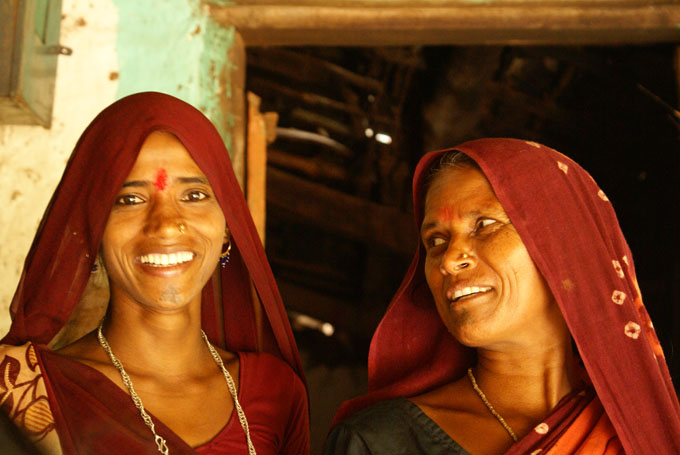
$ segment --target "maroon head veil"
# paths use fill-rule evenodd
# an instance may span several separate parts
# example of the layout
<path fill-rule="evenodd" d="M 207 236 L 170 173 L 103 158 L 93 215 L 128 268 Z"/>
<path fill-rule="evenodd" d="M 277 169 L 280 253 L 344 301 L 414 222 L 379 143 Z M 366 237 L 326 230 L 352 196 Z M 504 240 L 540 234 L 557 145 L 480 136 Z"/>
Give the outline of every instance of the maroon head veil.
<path fill-rule="evenodd" d="M 20 282 L 11 305 L 12 326 L 1 343 L 17 345 L 30 341 L 47 345 L 65 325 L 87 286 L 109 214 L 117 194 L 133 165 L 143 143 L 149 134 L 158 130 L 170 132 L 178 138 L 207 177 L 225 216 L 232 240 L 231 260 L 225 269 L 219 268 L 202 291 L 202 326 L 213 344 L 234 351 L 268 351 L 283 359 L 302 377 L 300 359 L 288 320 L 275 282 L 242 192 L 234 175 L 226 148 L 216 129 L 204 115 L 192 106 L 169 95 L 149 92 L 131 95 L 115 102 L 96 117 L 81 136 L 43 218 L 25 263 Z M 253 304 L 253 288 L 261 303 Z"/>
<path fill-rule="evenodd" d="M 653 453 L 670 455 L 680 453 L 680 409 L 664 357 L 639 292 L 632 255 L 621 231 L 611 203 L 587 172 L 566 156 L 537 143 L 513 139 L 482 139 L 464 143 L 452 149 L 465 153 L 480 166 L 538 268 L 546 280 L 563 314 L 597 394 L 626 452 L 632 454 Z M 424 248 L 420 245 L 405 277 L 373 337 L 369 354 L 369 394 L 344 404 L 336 417 L 336 422 L 374 402 L 398 396 L 415 396 L 461 377 L 474 360 L 472 350 L 461 345 L 448 333 L 438 315 L 424 276 Z M 413 182 L 415 217 L 418 230 L 423 218 L 424 192 L 432 167 L 447 150 L 426 154 L 418 163 Z"/>

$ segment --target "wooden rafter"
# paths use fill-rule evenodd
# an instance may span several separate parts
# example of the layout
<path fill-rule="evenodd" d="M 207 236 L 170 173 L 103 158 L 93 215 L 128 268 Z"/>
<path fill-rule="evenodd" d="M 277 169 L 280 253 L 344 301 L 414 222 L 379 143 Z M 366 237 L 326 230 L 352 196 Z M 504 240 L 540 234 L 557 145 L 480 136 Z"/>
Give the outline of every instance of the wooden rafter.
<path fill-rule="evenodd" d="M 267 203 L 294 215 L 298 220 L 304 220 L 331 232 L 338 233 L 363 242 L 382 246 L 396 252 L 410 255 L 414 251 L 417 235 L 412 216 L 393 208 L 373 203 L 363 199 L 357 198 L 270 167 L 267 173 Z"/>
<path fill-rule="evenodd" d="M 500 1 L 472 2 L 423 2 L 423 6 L 410 1 L 381 6 L 358 5 L 354 2 L 319 3 L 304 5 L 285 5 L 259 4 L 224 6 L 211 5 L 211 14 L 216 21 L 227 26 L 234 26 L 242 35 L 247 46 L 335 45 L 352 46 L 414 45 L 531 44 L 629 44 L 680 41 L 680 6 L 677 2 L 641 1 L 537 2 L 533 1 L 515 2 Z"/>

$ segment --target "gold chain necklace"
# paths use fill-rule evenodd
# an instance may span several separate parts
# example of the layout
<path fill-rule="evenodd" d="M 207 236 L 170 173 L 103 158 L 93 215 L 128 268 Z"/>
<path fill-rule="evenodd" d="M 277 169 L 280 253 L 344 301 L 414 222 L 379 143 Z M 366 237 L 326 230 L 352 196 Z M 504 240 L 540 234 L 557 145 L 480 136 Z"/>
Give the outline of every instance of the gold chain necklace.
<path fill-rule="evenodd" d="M 164 455 L 169 455 L 169 450 L 167 446 L 166 440 L 155 432 L 155 426 L 151 418 L 146 411 L 140 398 L 135 391 L 130 378 L 119 359 L 114 355 L 102 331 L 103 325 L 103 319 L 99 326 L 98 333 L 99 343 L 108 355 L 113 365 L 117 368 L 121 375 L 124 384 L 128 390 L 131 398 L 137 409 L 138 409 L 143 420 L 154 436 L 154 440 L 157 445 L 159 452 Z M 249 455 L 256 455 L 251 439 L 247 420 L 237 397 L 237 393 L 234 381 L 230 374 L 225 367 L 221 358 L 216 350 L 209 341 L 205 333 L 201 330 L 201 335 L 209 350 L 213 358 L 221 370 L 224 376 L 235 406 L 240 423 L 245 433 L 246 437 Z"/>
<path fill-rule="evenodd" d="M 494 408 L 489 401 L 483 392 L 479 387 L 477 383 L 471 368 L 468 368 L 467 372 L 473 388 L 478 395 L 486 406 L 490 412 L 500 423 L 503 427 L 510 435 L 514 442 L 517 442 L 518 440 L 517 436 L 509 425 L 503 418 Z"/>

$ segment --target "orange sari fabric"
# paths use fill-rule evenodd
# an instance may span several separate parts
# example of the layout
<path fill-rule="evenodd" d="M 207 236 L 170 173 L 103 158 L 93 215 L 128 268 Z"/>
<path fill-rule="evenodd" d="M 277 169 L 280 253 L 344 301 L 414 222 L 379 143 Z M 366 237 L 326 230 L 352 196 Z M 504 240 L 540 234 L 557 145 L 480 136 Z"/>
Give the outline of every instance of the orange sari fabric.
<path fill-rule="evenodd" d="M 545 454 L 550 455 L 570 454 L 577 455 L 599 454 L 608 455 L 616 455 L 624 453 L 615 431 L 599 400 L 593 400 L 581 413 L 554 445 Z"/>

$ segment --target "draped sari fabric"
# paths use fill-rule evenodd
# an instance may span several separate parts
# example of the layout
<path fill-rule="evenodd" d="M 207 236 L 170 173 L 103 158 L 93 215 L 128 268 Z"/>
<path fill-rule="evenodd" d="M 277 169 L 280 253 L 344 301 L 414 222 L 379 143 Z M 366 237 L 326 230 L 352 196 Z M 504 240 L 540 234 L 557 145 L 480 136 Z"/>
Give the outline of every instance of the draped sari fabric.
<path fill-rule="evenodd" d="M 513 139 L 479 139 L 453 148 L 425 155 L 418 164 L 413 183 L 415 218 L 419 230 L 423 217 L 425 188 L 433 165 L 449 150 L 457 150 L 466 154 L 480 166 L 538 268 L 547 282 L 565 318 L 596 394 L 583 390 L 566 397 L 536 429 L 513 446 L 507 453 L 515 455 L 532 453 L 573 454 L 618 453 L 619 440 L 627 454 L 680 454 L 680 409 L 663 354 L 639 292 L 632 255 L 621 231 L 610 201 L 586 171 L 568 157 L 538 143 Z M 373 337 L 369 354 L 369 394 L 343 404 L 335 418 L 336 423 L 372 403 L 398 396 L 415 396 L 460 378 L 474 361 L 474 351 L 458 343 L 447 331 L 439 317 L 424 277 L 425 249 L 420 245 L 405 277 Z"/>
<path fill-rule="evenodd" d="M 18 288 L 11 304 L 12 326 L 1 344 L 18 346 L 30 341 L 35 345 L 48 345 L 66 324 L 82 297 L 91 275 L 91 268 L 96 259 L 109 214 L 119 191 L 130 171 L 145 140 L 152 132 L 160 130 L 172 133 L 184 146 L 209 180 L 230 232 L 232 245 L 230 262 L 226 268 L 218 268 L 202 291 L 202 327 L 213 344 L 232 351 L 269 352 L 287 363 L 302 381 L 304 380 L 298 352 L 281 298 L 242 192 L 232 169 L 227 151 L 216 129 L 202 113 L 185 102 L 161 93 L 148 92 L 128 96 L 109 106 L 94 119 L 79 139 L 62 178 L 47 208 L 27 258 Z M 254 290 L 260 303 L 253 304 Z M 44 346 L 38 348 L 38 353 L 47 350 Z"/>

